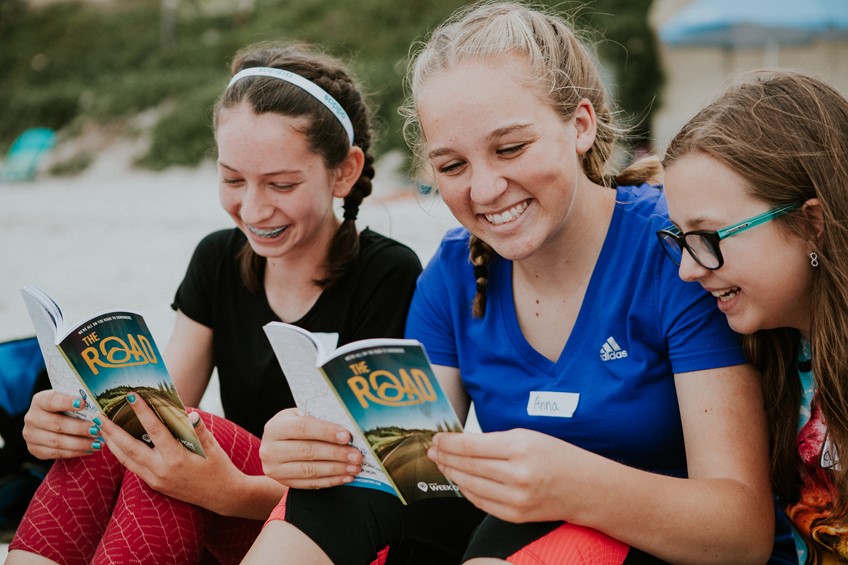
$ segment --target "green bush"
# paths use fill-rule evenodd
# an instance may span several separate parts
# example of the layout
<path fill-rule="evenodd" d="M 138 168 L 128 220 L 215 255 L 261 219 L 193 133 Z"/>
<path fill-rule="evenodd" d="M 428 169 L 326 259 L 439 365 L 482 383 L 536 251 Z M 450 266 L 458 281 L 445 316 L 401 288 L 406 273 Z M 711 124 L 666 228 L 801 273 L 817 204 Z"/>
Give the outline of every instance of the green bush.
<path fill-rule="evenodd" d="M 173 165 L 191 166 L 196 164 L 205 157 L 211 157 L 213 153 L 212 116 L 211 108 L 220 91 L 220 87 L 198 88 L 177 98 L 173 108 L 159 119 L 152 133 L 152 142 L 148 153 L 139 161 L 138 165 L 155 170 L 161 170 Z"/>
<path fill-rule="evenodd" d="M 226 0 L 181 0 L 171 35 L 163 35 L 162 0 L 123 0 L 102 4 L 64 2 L 36 9 L 22 0 L 1 0 L 0 5 L 0 106 L 0 152 L 4 152 L 17 135 L 29 127 L 44 126 L 59 130 L 86 120 L 104 123 L 152 110 L 160 119 L 153 129 L 150 151 L 138 164 L 158 170 L 173 165 L 194 165 L 207 156 L 212 145 L 210 107 L 227 81 L 229 61 L 237 49 L 260 40 L 295 39 L 321 44 L 328 52 L 348 59 L 376 101 L 378 122 L 383 125 L 376 153 L 404 147 L 397 109 L 403 98 L 402 82 L 411 41 L 423 38 L 430 28 L 465 2 L 458 0 L 296 0 L 258 0 L 250 15 L 211 13 L 205 9 L 209 4 L 226 5 Z M 650 0 L 596 0 L 582 9 L 581 23 L 599 30 L 607 39 L 599 48 L 609 70 L 616 96 L 630 121 L 642 121 L 635 138 L 649 139 L 648 118 L 662 79 L 656 59 L 655 39 L 645 22 Z"/>

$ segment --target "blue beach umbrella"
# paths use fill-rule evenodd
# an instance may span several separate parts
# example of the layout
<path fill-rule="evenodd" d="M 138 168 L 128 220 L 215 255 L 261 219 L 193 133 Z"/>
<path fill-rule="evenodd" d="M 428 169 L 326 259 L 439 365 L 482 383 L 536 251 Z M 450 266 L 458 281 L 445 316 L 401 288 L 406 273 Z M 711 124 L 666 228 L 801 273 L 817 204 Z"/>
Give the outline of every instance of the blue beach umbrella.
<path fill-rule="evenodd" d="M 728 48 L 765 48 L 773 46 L 808 43 L 816 39 L 831 39 L 848 38 L 848 0 L 694 0 L 663 24 L 659 31 L 660 40 L 669 46 L 716 46 Z"/>

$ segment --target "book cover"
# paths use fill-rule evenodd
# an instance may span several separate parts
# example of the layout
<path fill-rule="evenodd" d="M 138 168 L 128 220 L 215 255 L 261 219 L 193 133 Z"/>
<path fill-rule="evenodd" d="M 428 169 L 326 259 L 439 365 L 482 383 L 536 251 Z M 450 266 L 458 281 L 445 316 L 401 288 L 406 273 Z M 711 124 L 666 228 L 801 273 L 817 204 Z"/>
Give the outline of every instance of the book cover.
<path fill-rule="evenodd" d="M 374 488 L 395 494 L 406 504 L 427 498 L 461 496 L 460 492 L 426 455 L 435 433 L 442 431 L 461 432 L 462 425 L 437 380 L 423 346 L 415 340 L 391 339 L 371 339 L 350 343 L 328 354 L 318 335 L 288 324 L 273 322 L 264 327 L 288 381 L 297 405 L 307 414 L 337 423 L 352 432 L 353 444 L 364 454 L 363 469 L 350 485 Z"/>
<path fill-rule="evenodd" d="M 29 284 L 21 291 L 35 328 L 38 341 L 43 354 L 52 388 L 67 394 L 82 396 L 86 401 L 86 409 L 68 413 L 72 416 L 91 419 L 101 413 L 135 437 L 152 446 L 152 442 L 126 399 L 126 395 L 131 391 L 144 399 L 177 440 L 191 451 L 205 457 L 205 453 L 169 374 L 153 337 L 141 315 L 131 311 L 111 311 L 98 314 L 66 328 L 61 308 L 44 290 Z"/>

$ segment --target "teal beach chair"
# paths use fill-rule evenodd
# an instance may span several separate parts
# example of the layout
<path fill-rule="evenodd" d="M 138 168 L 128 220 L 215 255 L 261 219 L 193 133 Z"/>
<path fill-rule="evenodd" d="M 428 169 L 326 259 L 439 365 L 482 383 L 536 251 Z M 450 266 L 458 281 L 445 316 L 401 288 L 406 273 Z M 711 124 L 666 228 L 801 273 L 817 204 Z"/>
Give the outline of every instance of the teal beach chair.
<path fill-rule="evenodd" d="M 34 180 L 38 165 L 54 145 L 56 136 L 54 130 L 47 128 L 29 128 L 16 138 L 7 152 L 0 169 L 0 182 L 17 182 Z"/>

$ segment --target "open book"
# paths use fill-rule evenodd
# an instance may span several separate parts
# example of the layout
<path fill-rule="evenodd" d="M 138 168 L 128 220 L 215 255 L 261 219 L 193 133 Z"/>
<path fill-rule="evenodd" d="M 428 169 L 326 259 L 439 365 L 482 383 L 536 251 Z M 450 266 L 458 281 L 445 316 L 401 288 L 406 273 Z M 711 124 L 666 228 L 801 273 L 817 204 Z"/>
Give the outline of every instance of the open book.
<path fill-rule="evenodd" d="M 362 470 L 350 485 L 374 488 L 397 495 L 404 504 L 427 498 L 461 496 L 457 487 L 446 478 L 426 455 L 435 433 L 442 431 L 462 432 L 462 425 L 437 380 L 423 346 L 416 339 L 368 339 L 347 344 L 335 350 L 335 334 L 315 334 L 296 326 L 272 321 L 264 329 L 288 382 L 298 407 L 309 415 L 336 423 L 351 431 L 353 445 L 364 454 Z M 321 341 L 332 335 L 331 343 Z"/>
<path fill-rule="evenodd" d="M 169 429 L 174 437 L 192 452 L 206 456 L 148 327 L 140 314 L 129 311 L 114 311 L 102 312 L 73 325 L 66 325 L 61 308 L 43 289 L 33 285 L 28 285 L 20 290 L 33 323 L 40 348 L 43 355 L 52 389 L 63 393 L 82 396 L 87 406 L 78 412 L 67 412 L 72 416 L 90 420 L 102 414 L 125 429 L 128 433 L 152 446 L 150 439 L 126 399 L 128 393 L 133 392 L 143 398 Z"/>

